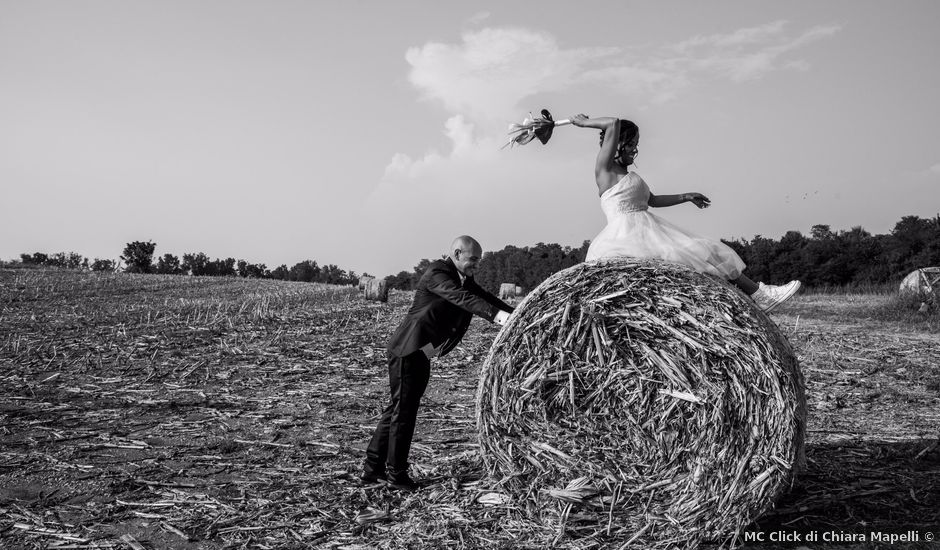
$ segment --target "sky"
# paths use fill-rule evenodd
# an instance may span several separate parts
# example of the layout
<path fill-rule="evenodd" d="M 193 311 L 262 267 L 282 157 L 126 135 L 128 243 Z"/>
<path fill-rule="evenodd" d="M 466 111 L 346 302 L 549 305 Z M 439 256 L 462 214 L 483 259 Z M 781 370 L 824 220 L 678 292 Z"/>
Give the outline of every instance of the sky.
<path fill-rule="evenodd" d="M 153 241 L 158 255 L 202 252 L 213 258 L 233 257 L 273 267 L 308 260 L 381 276 L 412 269 L 421 258 L 438 258 L 457 235 L 472 234 L 488 251 L 543 242 L 578 247 L 605 226 L 593 174 L 598 132 L 569 126 L 557 128 L 549 143 L 502 149 L 509 124 L 547 107 L 559 120 L 578 113 L 632 119 L 642 128 L 636 167 L 656 195 L 700 191 L 713 201 L 706 211 L 685 203 L 654 213 L 705 237 L 731 239 L 780 236 L 824 223 L 838 231 L 860 226 L 873 233 L 888 233 L 903 215 L 940 215 L 940 62 L 940 3 L 933 1 L 664 1 L 504 2 L 160 0 L 0 0 L 0 260 L 18 259 L 21 253 L 77 252 L 88 257 L 117 259 L 128 241 Z"/>

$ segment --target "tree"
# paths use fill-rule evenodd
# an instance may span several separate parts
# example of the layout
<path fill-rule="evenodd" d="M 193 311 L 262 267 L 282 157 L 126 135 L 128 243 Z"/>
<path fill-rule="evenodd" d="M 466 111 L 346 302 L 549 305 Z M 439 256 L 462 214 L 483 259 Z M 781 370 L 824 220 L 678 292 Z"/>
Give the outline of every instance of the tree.
<path fill-rule="evenodd" d="M 152 260 L 156 244 L 152 242 L 135 241 L 126 244 L 121 258 L 127 265 L 124 271 L 132 273 L 149 273 L 153 271 Z"/>
<path fill-rule="evenodd" d="M 771 264 L 777 252 L 777 243 L 773 240 L 756 234 L 755 237 L 748 243 L 745 254 L 742 258 L 746 266 L 746 270 L 748 277 L 756 281 L 773 279 L 771 268 Z"/>
<path fill-rule="evenodd" d="M 88 268 L 89 264 L 89 260 L 78 253 L 72 252 L 60 252 L 49 255 L 39 252 L 32 254 L 20 254 L 21 261 L 25 264 L 29 264 L 42 265 L 72 269 L 77 269 Z"/>
<path fill-rule="evenodd" d="M 584 240 L 582 245 L 577 251 L 578 257 L 581 262 L 585 261 L 591 242 L 590 240 Z"/>
<path fill-rule="evenodd" d="M 935 218 L 930 220 L 925 231 L 925 238 L 926 242 L 924 247 L 915 259 L 916 267 L 940 266 L 940 214 Z"/>
<path fill-rule="evenodd" d="M 287 267 L 286 264 L 282 264 L 270 272 L 268 276 L 272 279 L 281 280 L 288 280 L 289 278 L 290 272 Z"/>
<path fill-rule="evenodd" d="M 268 274 L 265 264 L 252 264 L 244 260 L 239 260 L 237 263 L 237 274 L 241 277 L 261 278 L 267 276 Z"/>
<path fill-rule="evenodd" d="M 29 264 L 44 265 L 48 263 L 49 257 L 45 254 L 40 252 L 36 252 L 31 255 L 29 254 L 21 254 L 21 261 L 25 264 Z"/>
<path fill-rule="evenodd" d="M 318 280 L 320 275 L 320 269 L 316 261 L 306 260 L 294 265 L 289 271 L 287 279 L 293 281 L 314 282 Z"/>
<path fill-rule="evenodd" d="M 48 257 L 45 263 L 46 265 L 70 269 L 79 269 L 88 267 L 88 259 L 77 253 L 73 252 L 58 252 Z"/>
<path fill-rule="evenodd" d="M 332 284 L 348 284 L 349 278 L 346 272 L 333 263 L 322 267 L 316 280 L 323 283 Z"/>
<path fill-rule="evenodd" d="M 181 267 L 179 258 L 172 254 L 166 253 L 158 259 L 155 271 L 156 273 L 163 274 L 177 275 L 182 273 L 183 271 Z"/>
<path fill-rule="evenodd" d="M 395 275 L 390 275 L 385 278 L 388 289 L 409 290 L 413 290 L 412 281 L 413 273 L 406 271 L 401 271 Z"/>
<path fill-rule="evenodd" d="M 417 288 L 417 285 L 421 277 L 428 268 L 430 266 L 431 260 L 427 259 L 422 259 L 414 268 L 411 278 L 410 286 L 412 289 Z"/>
<path fill-rule="evenodd" d="M 236 276 L 237 274 L 235 266 L 237 261 L 233 258 L 226 258 L 225 260 L 215 259 L 208 263 L 207 268 L 207 275 L 214 276 Z"/>
<path fill-rule="evenodd" d="M 802 256 L 802 252 L 808 241 L 799 231 L 788 231 L 776 244 L 774 253 L 769 263 L 769 270 L 775 280 L 789 280 L 805 277 L 806 271 Z"/>
<path fill-rule="evenodd" d="M 844 271 L 844 263 L 839 259 L 840 245 L 836 234 L 832 232 L 829 225 L 818 224 L 811 227 L 811 238 L 803 248 L 801 256 L 802 268 L 804 272 L 801 278 L 807 285 L 840 285 L 844 283 L 839 273 Z"/>
<path fill-rule="evenodd" d="M 110 259 L 103 259 L 95 258 L 91 265 L 91 270 L 95 272 L 115 272 L 117 267 L 116 262 Z"/>
<path fill-rule="evenodd" d="M 882 250 L 879 242 L 872 238 L 871 234 L 859 225 L 848 231 L 840 231 L 839 236 L 841 243 L 841 256 L 846 258 L 845 263 L 851 276 L 847 283 L 872 283 L 883 282 L 879 277 L 872 277 L 872 268 L 880 259 Z"/>
<path fill-rule="evenodd" d="M 201 252 L 197 253 L 187 253 L 183 255 L 181 269 L 184 274 L 188 273 L 194 276 L 208 275 L 208 268 L 210 261 L 207 255 Z"/>
<path fill-rule="evenodd" d="M 586 241 L 577 249 L 555 243 L 538 243 L 532 247 L 518 247 L 510 245 L 498 251 L 486 252 L 477 270 L 475 277 L 476 282 L 491 292 L 497 292 L 501 283 L 512 283 L 531 290 L 552 274 L 582 262 L 590 241 Z"/>
<path fill-rule="evenodd" d="M 811 238 L 813 239 L 822 241 L 831 239 L 835 237 L 829 225 L 823 224 L 812 225 L 811 232 Z"/>
<path fill-rule="evenodd" d="M 904 216 L 895 226 L 892 231 L 887 246 L 888 250 L 887 255 L 894 271 L 907 273 L 921 267 L 926 267 L 922 262 L 921 254 L 930 244 L 932 233 L 934 233 L 931 220 L 922 219 L 917 216 Z"/>

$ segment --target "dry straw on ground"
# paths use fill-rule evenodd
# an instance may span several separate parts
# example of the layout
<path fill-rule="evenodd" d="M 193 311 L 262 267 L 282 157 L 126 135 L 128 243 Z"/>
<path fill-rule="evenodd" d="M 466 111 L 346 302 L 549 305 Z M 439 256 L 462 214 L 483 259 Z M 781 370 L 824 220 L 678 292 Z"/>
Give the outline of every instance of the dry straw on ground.
<path fill-rule="evenodd" d="M 147 549 L 218 550 L 237 548 L 403 550 L 455 549 L 596 550 L 618 549 L 631 536 L 579 531 L 573 507 L 564 536 L 527 516 L 523 500 L 486 476 L 478 451 L 473 400 L 481 365 L 499 329 L 478 318 L 454 352 L 436 359 L 422 406 L 412 453 L 414 475 L 429 485 L 413 494 L 358 484 L 365 449 L 388 395 L 386 341 L 412 304 L 413 292 L 391 291 L 388 304 L 363 300 L 355 288 L 283 281 L 97 273 L 47 269 L 0 269 L 0 548 L 129 549 L 132 539 Z M 806 378 L 808 404 L 807 465 L 788 496 L 747 530 L 935 531 L 940 522 L 940 376 L 940 331 L 912 317 L 880 317 L 895 295 L 802 294 L 772 315 L 794 347 Z M 846 550 L 873 550 L 883 543 L 837 546 Z M 935 542 L 891 548 L 935 550 Z M 788 547 L 759 544 L 741 550 L 771 550 Z"/>
<path fill-rule="evenodd" d="M 767 510 L 789 489 L 802 456 L 806 413 L 803 378 L 792 349 L 774 323 L 731 285 L 674 264 L 626 259 L 579 265 L 555 274 L 529 294 L 497 337 L 482 371 L 477 398 L 477 419 L 481 449 L 487 467 L 529 515 L 571 536 L 592 536 L 648 548 L 692 546 L 704 540 L 726 540 Z"/>

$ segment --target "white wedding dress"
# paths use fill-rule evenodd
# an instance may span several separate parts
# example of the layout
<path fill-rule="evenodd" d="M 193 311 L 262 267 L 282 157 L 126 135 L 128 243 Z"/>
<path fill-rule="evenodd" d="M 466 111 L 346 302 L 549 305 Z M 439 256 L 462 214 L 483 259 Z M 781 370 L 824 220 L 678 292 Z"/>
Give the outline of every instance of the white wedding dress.
<path fill-rule="evenodd" d="M 700 272 L 720 276 L 726 279 L 737 279 L 746 265 L 733 250 L 723 243 L 697 236 L 649 212 L 648 201 L 651 192 L 645 181 L 635 172 L 630 172 L 601 195 L 601 205 L 607 219 L 607 225 L 592 242 L 587 253 L 586 261 L 623 256 L 660 259 L 689 266 Z"/>

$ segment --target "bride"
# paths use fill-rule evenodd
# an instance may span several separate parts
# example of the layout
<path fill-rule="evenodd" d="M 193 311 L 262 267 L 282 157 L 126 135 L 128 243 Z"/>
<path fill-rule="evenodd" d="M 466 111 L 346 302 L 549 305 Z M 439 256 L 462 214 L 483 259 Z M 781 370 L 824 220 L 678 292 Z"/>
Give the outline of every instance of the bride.
<path fill-rule="evenodd" d="M 600 147 L 595 166 L 595 176 L 607 225 L 591 243 L 585 261 L 624 256 L 643 258 L 656 258 L 689 266 L 700 272 L 719 276 L 729 280 L 754 300 L 763 311 L 770 311 L 791 297 L 799 290 L 801 283 L 795 280 L 780 286 L 756 283 L 742 274 L 745 264 L 733 250 L 723 243 L 695 235 L 649 212 L 649 207 L 666 207 L 691 202 L 699 208 L 708 208 L 711 200 L 699 193 L 686 193 L 675 195 L 653 195 L 645 182 L 636 172 L 628 170 L 638 153 L 639 129 L 633 122 L 616 118 L 591 118 L 579 113 L 570 119 L 574 126 L 601 130 Z"/>

